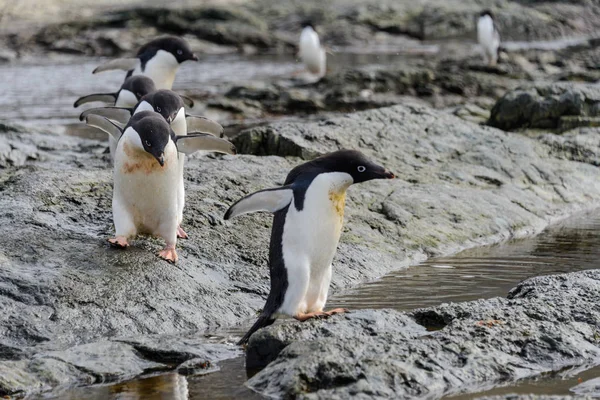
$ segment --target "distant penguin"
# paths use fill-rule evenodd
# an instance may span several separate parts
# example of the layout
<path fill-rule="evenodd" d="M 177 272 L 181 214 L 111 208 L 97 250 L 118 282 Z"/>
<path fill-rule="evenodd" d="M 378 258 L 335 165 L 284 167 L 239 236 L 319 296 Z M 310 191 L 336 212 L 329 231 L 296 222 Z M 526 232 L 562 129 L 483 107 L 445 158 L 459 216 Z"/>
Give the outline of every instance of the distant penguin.
<path fill-rule="evenodd" d="M 205 133 L 221 137 L 223 133 L 223 126 L 207 118 L 185 114 L 184 102 L 178 94 L 169 90 L 159 90 L 144 96 L 134 108 L 125 108 L 111 107 L 95 108 L 87 110 L 81 114 L 80 119 L 85 120 L 87 116 L 94 114 L 103 116 L 126 125 L 132 116 L 144 111 L 154 111 L 162 115 L 176 135 L 183 136 L 189 132 L 200 133 Z M 183 219 L 183 211 L 185 204 L 185 193 L 183 173 L 185 158 L 183 154 L 179 158 L 179 163 L 178 214 L 178 238 L 188 238 L 187 234 L 180 225 Z M 224 139 L 215 138 L 214 145 L 220 142 L 221 146 L 212 150 L 223 153 L 234 154 L 232 144 Z M 110 152 L 114 161 L 118 142 L 112 135 L 109 139 Z"/>
<path fill-rule="evenodd" d="M 180 64 L 189 60 L 198 61 L 197 56 L 193 54 L 188 44 L 184 39 L 173 36 L 165 36 L 153 40 L 139 48 L 136 58 L 124 58 L 112 60 L 96 68 L 93 72 L 94 74 L 109 70 L 121 70 L 128 71 L 127 76 L 143 75 L 147 76 L 153 80 L 157 89 L 171 89 Z"/>
<path fill-rule="evenodd" d="M 156 88 L 152 79 L 142 75 L 128 77 L 117 92 L 113 93 L 96 93 L 81 97 L 75 101 L 74 106 L 76 108 L 85 103 L 100 101 L 119 107 L 134 107 L 144 95 L 156 91 Z"/>
<path fill-rule="evenodd" d="M 175 248 L 177 240 L 177 229 L 179 170 L 179 153 L 190 154 L 200 150 L 212 151 L 216 147 L 222 146 L 221 140 L 209 134 L 189 134 L 185 136 L 176 135 L 162 116 L 152 111 L 145 111 L 134 114 L 123 129 L 105 117 L 93 114 L 86 117 L 86 123 L 103 130 L 119 140 L 115 155 L 113 201 L 112 206 L 116 237 L 108 240 L 112 245 L 123 248 L 128 247 L 128 240 L 139 234 L 149 234 L 163 238 L 166 242 L 166 247 L 157 255 L 170 262 L 176 262 L 178 258 Z"/>
<path fill-rule="evenodd" d="M 477 24 L 477 30 L 478 44 L 483 48 L 484 61 L 490 66 L 495 66 L 497 63 L 500 44 L 500 34 L 494 21 L 492 11 L 486 10 L 480 14 Z"/>
<path fill-rule="evenodd" d="M 336 251 L 342 228 L 346 191 L 350 185 L 375 179 L 394 179 L 394 174 L 369 160 L 360 151 L 342 150 L 331 153 L 295 167 L 288 175 L 283 187 L 262 190 L 246 196 L 230 207 L 224 216 L 226 220 L 249 212 L 266 211 L 274 213 L 270 244 L 269 263 L 271 282 L 271 289 L 262 312 L 257 321 L 238 344 L 244 344 L 255 331 L 274 322 L 277 314 L 285 314 L 301 321 L 316 317 L 328 316 L 345 310 L 337 309 L 326 312 L 322 310 L 326 303 L 332 272 L 331 264 Z"/>
<path fill-rule="evenodd" d="M 325 76 L 326 72 L 326 50 L 321 46 L 319 37 L 314 28 L 310 22 L 305 22 L 303 25 L 303 29 L 300 36 L 299 47 L 299 56 L 309 72 L 318 76 L 321 77 Z"/>

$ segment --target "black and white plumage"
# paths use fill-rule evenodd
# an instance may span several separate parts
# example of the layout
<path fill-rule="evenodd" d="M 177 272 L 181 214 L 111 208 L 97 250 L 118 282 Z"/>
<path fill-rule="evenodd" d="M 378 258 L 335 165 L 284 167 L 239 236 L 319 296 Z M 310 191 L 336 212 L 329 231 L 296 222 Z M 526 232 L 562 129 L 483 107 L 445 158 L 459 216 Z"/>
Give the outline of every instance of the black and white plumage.
<path fill-rule="evenodd" d="M 216 122 L 206 118 L 186 114 L 182 98 L 175 92 L 168 90 L 158 90 L 143 97 L 134 108 L 107 107 L 97 108 L 87 110 L 81 114 L 80 119 L 85 120 L 88 115 L 100 115 L 122 124 L 127 124 L 132 115 L 146 111 L 153 111 L 162 115 L 176 135 L 183 136 L 189 133 L 203 133 L 215 136 L 210 143 L 204 150 L 228 154 L 235 154 L 235 148 L 228 140 L 217 137 L 223 135 L 223 127 Z M 185 161 L 185 154 L 180 154 L 179 161 L 178 214 L 178 237 L 187 238 L 187 234 L 180 226 L 183 220 L 183 210 L 185 206 L 185 191 L 183 173 Z M 118 142 L 112 135 L 109 139 L 110 152 L 114 160 Z"/>
<path fill-rule="evenodd" d="M 128 77 L 117 92 L 113 93 L 96 93 L 81 97 L 75 101 L 74 106 L 76 108 L 85 103 L 100 101 L 119 107 L 133 107 L 139 102 L 141 98 L 149 93 L 156 91 L 156 88 L 152 79 L 142 75 L 138 75 L 136 76 Z"/>
<path fill-rule="evenodd" d="M 230 207 L 223 218 L 228 219 L 250 212 L 267 211 L 274 213 L 270 245 L 269 263 L 271 282 L 271 289 L 264 308 L 259 318 L 246 335 L 241 339 L 240 344 L 244 344 L 255 331 L 274 322 L 276 314 L 285 314 L 302 321 L 310 318 L 330 315 L 344 310 L 323 311 L 327 298 L 332 271 L 331 264 L 336 251 L 342 227 L 346 190 L 350 185 L 374 179 L 392 179 L 395 175 L 368 159 L 361 152 L 350 150 L 341 150 L 321 157 L 296 167 L 289 173 L 283 187 L 258 191 L 243 198 Z"/>
<path fill-rule="evenodd" d="M 147 76 L 153 80 L 157 89 L 171 89 L 180 64 L 189 60 L 198 61 L 197 56 L 193 54 L 188 44 L 184 39 L 173 36 L 166 36 L 155 39 L 141 47 L 134 58 L 123 58 L 112 60 L 96 68 L 93 73 L 97 73 L 110 70 L 122 70 L 127 71 L 127 76 L 143 75 Z"/>
<path fill-rule="evenodd" d="M 189 154 L 210 148 L 216 137 L 209 134 L 192 134 L 181 136 L 175 134 L 163 116 L 153 111 L 142 111 L 132 116 L 127 125 L 123 128 L 103 116 L 92 114 L 86 117 L 86 124 L 100 128 L 115 138 L 118 143 L 115 154 L 113 201 L 112 205 L 116 236 L 109 240 L 111 244 L 123 248 L 128 247 L 128 240 L 138 234 L 149 234 L 163 238 L 167 246 L 159 253 L 160 257 L 171 262 L 177 262 L 176 246 L 178 226 L 178 207 L 179 163 L 180 153 Z"/>
<path fill-rule="evenodd" d="M 500 46 L 500 34 L 494 21 L 493 13 L 487 9 L 486 11 L 481 12 L 477 24 L 477 34 L 478 42 L 482 49 L 483 50 L 484 60 L 488 65 L 493 66 L 497 64 L 499 48 Z"/>

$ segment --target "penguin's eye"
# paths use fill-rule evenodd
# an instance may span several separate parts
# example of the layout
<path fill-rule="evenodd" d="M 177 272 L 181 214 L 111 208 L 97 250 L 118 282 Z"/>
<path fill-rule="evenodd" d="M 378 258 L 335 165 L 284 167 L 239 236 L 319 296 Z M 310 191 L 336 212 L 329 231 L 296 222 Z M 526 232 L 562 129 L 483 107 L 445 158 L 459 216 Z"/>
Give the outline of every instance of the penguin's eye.
<path fill-rule="evenodd" d="M 147 140 L 145 140 L 145 144 L 147 147 L 151 147 L 151 143 Z"/>
<path fill-rule="evenodd" d="M 177 52 L 178 55 L 182 55 L 183 53 L 184 52 L 180 49 L 178 49 Z"/>
<path fill-rule="evenodd" d="M 357 168 L 358 172 L 362 172 L 361 173 L 365 171 L 366 169 L 366 167 L 361 165 L 362 166 L 358 166 Z"/>
<path fill-rule="evenodd" d="M 156 107 L 156 111 L 159 112 L 161 112 L 161 108 L 160 107 Z"/>

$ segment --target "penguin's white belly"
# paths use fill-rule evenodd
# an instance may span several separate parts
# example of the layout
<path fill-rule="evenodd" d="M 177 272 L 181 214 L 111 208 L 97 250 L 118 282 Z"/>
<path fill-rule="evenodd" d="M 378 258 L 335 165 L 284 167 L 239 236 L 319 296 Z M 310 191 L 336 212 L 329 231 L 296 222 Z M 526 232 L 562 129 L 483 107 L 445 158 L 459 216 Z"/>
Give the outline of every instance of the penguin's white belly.
<path fill-rule="evenodd" d="M 177 202 L 177 189 L 176 184 L 179 170 L 176 147 L 171 141 L 165 150 L 165 165 L 161 167 L 157 160 L 149 154 L 134 148 L 129 141 L 124 138 L 118 143 L 115 161 L 114 180 L 113 211 L 118 235 L 123 232 L 119 232 L 119 224 L 123 223 L 123 226 L 132 225 L 134 232 L 125 232 L 130 235 L 139 233 L 150 234 L 160 236 L 168 240 L 171 232 L 176 230 Z M 117 221 L 118 217 L 130 221 Z"/>
<path fill-rule="evenodd" d="M 138 101 L 136 97 L 133 93 L 128 90 L 122 89 L 119 93 L 115 105 L 117 107 L 134 108 Z M 111 135 L 109 135 L 109 147 L 111 158 L 114 162 L 117 145 L 118 141 Z"/>
<path fill-rule="evenodd" d="M 282 251 L 287 274 L 288 286 L 280 312 L 290 315 L 315 311 L 321 311 L 326 301 L 331 275 L 331 266 L 337 247 L 342 229 L 345 198 L 345 192 L 351 181 L 349 175 L 341 173 L 320 174 L 311 184 L 307 190 L 303 210 L 297 211 L 292 201 L 286 217 L 282 242 Z"/>
<path fill-rule="evenodd" d="M 185 192 L 183 175 L 184 171 L 185 155 L 186 154 L 180 153 L 178 160 L 179 176 L 178 180 L 177 199 L 177 205 L 178 211 L 177 220 L 178 224 L 182 224 L 183 214 L 183 210 L 185 203 Z M 185 117 L 185 111 L 183 107 L 178 113 L 177 117 L 173 121 L 171 124 L 172 129 L 176 135 L 181 136 L 187 135 L 187 125 Z"/>
<path fill-rule="evenodd" d="M 299 46 L 299 55 L 308 70 L 312 73 L 321 76 L 325 75 L 326 63 L 326 51 L 321 47 L 319 38 L 312 28 L 305 28 L 301 34 Z"/>
<path fill-rule="evenodd" d="M 170 53 L 163 50 L 159 50 L 154 57 L 147 61 L 143 70 L 138 65 L 134 70 L 133 75 L 137 75 L 141 74 L 147 76 L 153 80 L 157 90 L 166 89 L 171 90 L 179 65 L 174 56 Z"/>
<path fill-rule="evenodd" d="M 477 27 L 478 42 L 482 47 L 484 51 L 486 58 L 491 60 L 496 58 L 497 53 L 500 42 L 499 37 L 497 33 L 494 28 L 494 24 L 492 19 L 488 16 L 485 16 L 480 18 L 478 22 Z"/>

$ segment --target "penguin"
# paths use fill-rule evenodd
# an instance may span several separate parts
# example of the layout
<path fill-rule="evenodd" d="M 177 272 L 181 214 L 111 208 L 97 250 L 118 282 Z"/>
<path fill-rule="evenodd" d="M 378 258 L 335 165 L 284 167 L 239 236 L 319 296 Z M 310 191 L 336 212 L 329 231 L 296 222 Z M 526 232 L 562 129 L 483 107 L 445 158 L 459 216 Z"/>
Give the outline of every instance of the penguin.
<path fill-rule="evenodd" d="M 492 11 L 486 10 L 481 12 L 477 24 L 477 36 L 479 45 L 483 48 L 484 61 L 490 66 L 495 66 L 497 62 L 499 49 L 501 40 L 500 38 L 500 34 L 494 21 Z"/>
<path fill-rule="evenodd" d="M 111 104 L 117 107 L 124 107 L 128 108 L 133 107 L 140 101 L 142 97 L 157 90 L 152 79 L 142 75 L 135 75 L 127 78 L 117 92 L 113 93 L 98 93 L 92 94 L 78 98 L 74 104 L 74 109 L 85 103 L 100 101 Z M 194 101 L 190 98 L 180 94 L 180 96 L 187 107 L 194 108 Z"/>
<path fill-rule="evenodd" d="M 153 40 L 143 46 L 139 49 L 135 58 L 124 58 L 112 60 L 96 68 L 93 72 L 94 74 L 110 70 L 122 70 L 127 71 L 127 76 L 143 75 L 147 76 L 153 80 L 157 89 L 171 89 L 180 64 L 189 60 L 194 61 L 198 61 L 197 57 L 191 50 L 188 43 L 184 39 L 173 36 L 165 36 Z"/>
<path fill-rule="evenodd" d="M 303 25 L 303 29 L 300 36 L 299 45 L 299 56 L 309 72 L 316 75 L 320 78 L 326 75 L 326 50 L 321 46 L 318 34 L 316 32 L 313 26 L 310 22 L 305 22 Z"/>
<path fill-rule="evenodd" d="M 92 94 L 78 98 L 74 104 L 74 109 L 85 103 L 100 101 L 111 104 L 118 107 L 132 107 L 136 105 L 144 95 L 156 91 L 156 88 L 152 79 L 142 75 L 128 77 L 117 92 L 113 93 L 98 93 Z"/>
<path fill-rule="evenodd" d="M 393 179 L 394 174 L 371 161 L 358 150 L 340 150 L 320 157 L 296 167 L 290 171 L 283 186 L 259 191 L 246 196 L 231 206 L 224 216 L 225 221 L 243 214 L 259 211 L 268 211 L 274 213 L 269 252 L 269 261 L 271 289 L 262 312 L 256 322 L 237 344 L 245 344 L 255 331 L 274 322 L 278 314 L 288 315 L 300 321 L 328 316 L 348 310 L 342 309 L 323 311 L 327 298 L 332 272 L 332 264 L 342 229 L 346 190 L 350 185 L 376 179 Z"/>
<path fill-rule="evenodd" d="M 154 111 L 162 115 L 176 135 L 183 136 L 189 132 L 204 133 L 220 136 L 223 134 L 223 126 L 209 119 L 203 117 L 186 115 L 183 101 L 177 93 L 169 90 L 159 90 L 144 96 L 134 108 L 125 108 L 111 107 L 95 108 L 84 111 L 80 116 L 80 120 L 84 121 L 86 117 L 93 114 L 103 116 L 123 124 L 127 124 L 132 115 L 145 111 Z M 183 173 L 185 160 L 185 155 L 181 154 L 178 161 L 180 174 L 178 180 L 178 237 L 186 239 L 188 236 L 181 226 L 183 218 L 183 211 L 185 204 L 185 193 Z M 214 150 L 232 155 L 232 145 L 228 140 L 215 138 L 215 143 L 221 143 L 221 147 Z M 114 162 L 118 141 L 112 135 L 109 139 L 110 152 Z"/>
<path fill-rule="evenodd" d="M 129 247 L 128 240 L 139 234 L 149 234 L 163 238 L 166 243 L 165 248 L 159 252 L 158 256 L 174 264 L 178 258 L 175 248 L 177 240 L 177 231 L 179 162 L 179 153 L 190 154 L 202 150 L 207 151 L 222 150 L 222 140 L 212 135 L 203 133 L 192 133 L 182 136 L 176 135 L 162 115 L 152 111 L 142 111 L 132 116 L 127 125 L 123 128 L 103 116 L 91 114 L 86 117 L 86 123 L 103 130 L 114 137 L 119 142 L 115 153 L 113 198 L 112 207 L 116 236 L 108 240 L 112 245 L 121 248 Z M 229 152 L 234 152 L 233 144 Z"/>

